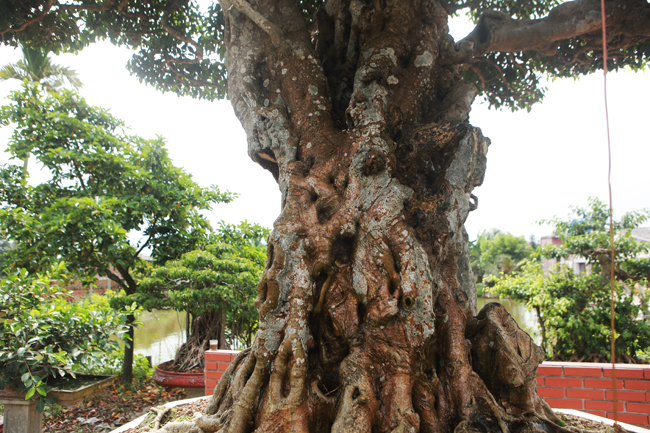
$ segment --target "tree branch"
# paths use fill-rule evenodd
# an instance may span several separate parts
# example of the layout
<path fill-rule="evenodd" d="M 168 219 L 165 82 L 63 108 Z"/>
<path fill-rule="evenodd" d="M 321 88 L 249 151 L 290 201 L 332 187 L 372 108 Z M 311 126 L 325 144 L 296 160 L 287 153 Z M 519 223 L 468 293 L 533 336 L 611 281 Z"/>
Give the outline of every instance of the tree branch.
<path fill-rule="evenodd" d="M 280 27 L 266 18 L 256 10 L 245 0 L 231 0 L 233 8 L 234 7 L 254 22 L 254 23 L 268 34 L 274 46 L 279 49 L 287 45 L 284 33 Z"/>
<path fill-rule="evenodd" d="M 561 4 L 553 9 L 545 18 L 534 20 L 516 20 L 501 12 L 487 11 L 482 14 L 476 27 L 470 34 L 452 47 L 448 47 L 449 55 L 453 63 L 462 63 L 491 52 L 514 53 L 529 50 L 534 50 L 546 55 L 556 55 L 560 42 L 576 37 L 594 34 L 597 39 L 601 28 L 600 2 L 596 0 L 577 0 Z M 607 27 L 611 39 L 622 35 L 636 36 L 630 39 L 629 46 L 639 42 L 639 38 L 650 38 L 650 6 L 646 1 L 630 0 L 616 0 L 607 3 Z"/>
<path fill-rule="evenodd" d="M 28 26 L 34 22 L 39 21 L 45 17 L 49 12 L 53 4 L 53 0 L 47 0 L 47 3 L 45 4 L 41 13 L 37 14 L 31 19 L 26 19 L 24 23 L 20 27 L 12 29 L 10 26 L 4 29 L 0 30 L 0 35 L 1 35 L 9 31 L 17 32 L 21 32 Z"/>

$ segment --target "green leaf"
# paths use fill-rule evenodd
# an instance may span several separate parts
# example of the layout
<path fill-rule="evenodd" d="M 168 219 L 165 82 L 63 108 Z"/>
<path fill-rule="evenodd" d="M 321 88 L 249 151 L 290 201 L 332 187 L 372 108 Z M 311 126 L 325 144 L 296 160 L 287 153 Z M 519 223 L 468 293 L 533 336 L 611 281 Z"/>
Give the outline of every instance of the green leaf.
<path fill-rule="evenodd" d="M 35 393 L 36 392 L 36 388 L 34 386 L 27 391 L 25 398 L 25 400 L 29 400 Z"/>

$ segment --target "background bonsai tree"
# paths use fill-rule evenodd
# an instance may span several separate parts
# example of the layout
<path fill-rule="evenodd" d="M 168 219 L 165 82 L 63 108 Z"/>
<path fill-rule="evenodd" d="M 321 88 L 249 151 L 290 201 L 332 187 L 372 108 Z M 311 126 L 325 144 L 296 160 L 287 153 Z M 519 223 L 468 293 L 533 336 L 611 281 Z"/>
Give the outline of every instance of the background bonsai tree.
<path fill-rule="evenodd" d="M 590 209 L 574 207 L 567 219 L 556 218 L 542 223 L 551 223 L 557 236 L 564 242 L 560 245 L 546 245 L 538 252 L 542 257 L 556 259 L 572 256 L 585 257 L 591 266 L 588 272 L 577 275 L 570 269 L 556 268 L 544 276 L 541 264 L 528 262 L 521 271 L 510 275 L 503 275 L 489 291 L 504 297 L 509 297 L 525 302 L 527 307 L 537 313 L 543 340 L 543 346 L 554 360 L 606 362 L 611 359 L 610 298 L 611 257 L 608 210 L 605 204 L 594 198 L 590 198 Z M 648 210 L 641 210 L 624 214 L 615 224 L 615 256 L 616 302 L 615 309 L 617 334 L 615 343 L 617 362 L 638 362 L 638 354 L 650 348 L 650 325 L 648 311 L 649 305 L 646 293 L 649 278 L 650 258 L 645 257 L 650 249 L 649 243 L 637 241 L 631 234 L 631 230 L 648 220 Z"/>
<path fill-rule="evenodd" d="M 72 0 L 68 3 L 36 0 L 1 10 L 0 33 L 5 43 L 79 48 L 103 36 L 137 49 L 129 67 L 144 81 L 160 89 L 210 99 L 228 96 L 247 135 L 249 156 L 273 175 L 282 193 L 282 210 L 268 239 L 267 262 L 258 290 L 259 331 L 250 350 L 244 351 L 221 381 L 205 414 L 191 429 L 207 432 L 440 432 L 499 431 L 560 430 L 552 413 L 536 394 L 535 369 L 544 356 L 516 327 L 503 310 L 491 306 L 476 316 L 476 293 L 464 223 L 477 202 L 471 191 L 483 182 L 489 140 L 468 122 L 471 104 L 479 93 L 496 107 L 528 108 L 543 97 L 539 74 L 574 77 L 602 69 L 602 15 L 607 18 L 610 69 L 645 67 L 650 46 L 650 5 L 644 0 L 608 0 L 603 15 L 596 0 L 566 2 L 515 0 L 452 1 L 432 0 L 222 0 L 202 12 L 197 4 L 182 0 L 170 2 Z M 477 21 L 475 30 L 458 42 L 449 34 L 448 17 L 465 9 Z"/>
<path fill-rule="evenodd" d="M 257 327 L 257 313 L 253 305 L 257 284 L 262 274 L 266 258 L 266 248 L 262 243 L 270 231 L 259 226 L 243 222 L 237 226 L 224 224 L 212 235 L 209 243 L 201 248 L 184 254 L 180 259 L 166 262 L 164 266 L 155 266 L 141 282 L 136 293 L 119 301 L 127 305 L 133 302 L 147 309 L 171 309 L 188 312 L 188 340 L 178 349 L 172 364 L 164 368 L 176 371 L 188 371 L 197 367 L 204 368 L 204 353 L 209 347 L 210 340 L 218 340 L 219 349 L 229 349 L 232 345 L 241 348 L 250 346 Z"/>
<path fill-rule="evenodd" d="M 15 243 L 15 247 L 4 256 L 14 269 L 24 268 L 32 272 L 47 269 L 55 261 L 64 259 L 69 273 L 88 285 L 94 283 L 98 276 L 107 276 L 129 295 L 137 292 L 138 280 L 134 271 L 144 263 L 140 253 L 149 252 L 154 263 L 162 263 L 196 247 L 207 239 L 211 227 L 199 211 L 209 209 L 212 203 L 231 201 L 234 195 L 220 192 L 217 187 L 203 188 L 192 181 L 191 176 L 172 164 L 161 138 L 150 140 L 124 134 L 125 125 L 105 110 L 90 106 L 74 92 L 66 90 L 45 96 L 35 84 L 25 83 L 22 91 L 12 92 L 12 104 L 0 107 L 0 124 L 16 126 L 7 147 L 13 158 L 22 161 L 30 152 L 51 175 L 47 180 L 37 185 L 31 185 L 23 176 L 22 166 L 14 165 L 0 165 L 0 236 Z M 125 349 L 123 380 L 126 385 L 131 382 L 133 345 L 129 343 Z M 131 328 L 127 334 L 132 341 L 133 333 Z M 129 316 L 128 323 L 135 319 Z"/>
<path fill-rule="evenodd" d="M 0 391 L 7 385 L 15 387 L 18 392 L 26 392 L 26 399 L 38 398 L 36 409 L 41 412 L 46 402 L 53 403 L 55 399 L 46 396 L 49 389 L 46 379 L 65 376 L 73 363 L 80 363 L 91 369 L 98 363 L 103 362 L 104 353 L 119 349 L 118 342 L 110 337 L 128 332 L 127 318 L 136 311 L 135 305 L 128 306 L 119 312 L 108 307 L 95 306 L 91 310 L 84 305 L 68 302 L 67 294 L 58 284 L 65 282 L 65 266 L 61 263 L 53 268 L 52 273 L 40 274 L 29 274 L 25 268 L 11 273 L 0 281 L 0 342 Z"/>

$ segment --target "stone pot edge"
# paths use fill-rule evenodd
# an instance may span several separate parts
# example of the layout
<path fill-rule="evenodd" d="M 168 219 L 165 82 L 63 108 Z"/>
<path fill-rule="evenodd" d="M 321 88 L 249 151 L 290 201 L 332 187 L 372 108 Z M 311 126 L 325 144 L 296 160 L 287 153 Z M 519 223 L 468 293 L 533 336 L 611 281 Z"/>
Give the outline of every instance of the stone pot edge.
<path fill-rule="evenodd" d="M 605 418 L 585 412 L 573 409 L 564 409 L 554 408 L 553 411 L 555 412 L 559 412 L 584 418 L 592 421 L 599 422 L 612 426 L 614 425 L 614 419 Z M 619 421 L 618 424 L 622 427 L 629 432 L 640 433 L 650 433 L 650 429 L 648 429 L 634 425 L 625 423 Z"/>
<path fill-rule="evenodd" d="M 139 426 L 145 418 L 148 412 L 147 413 L 108 433 L 120 433 L 132 428 Z M 164 406 L 166 408 L 170 408 L 191 403 L 198 400 L 203 399 L 211 398 L 213 396 L 205 396 L 188 399 L 171 402 L 166 403 Z"/>

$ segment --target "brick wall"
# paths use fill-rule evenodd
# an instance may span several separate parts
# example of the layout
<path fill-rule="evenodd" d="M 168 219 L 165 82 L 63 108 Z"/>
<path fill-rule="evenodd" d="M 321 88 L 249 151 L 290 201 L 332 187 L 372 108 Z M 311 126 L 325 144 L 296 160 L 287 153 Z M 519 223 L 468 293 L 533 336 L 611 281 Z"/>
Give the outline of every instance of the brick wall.
<path fill-rule="evenodd" d="M 576 409 L 607 418 L 613 418 L 612 364 L 553 362 L 544 362 L 538 369 L 538 394 L 543 397 L 552 408 Z M 650 413 L 650 365 L 616 364 L 619 421 L 644 427 L 650 427 L 649 417 Z M 239 352 L 228 350 L 206 350 L 206 367 L 205 371 L 206 387 L 206 395 L 212 395 L 219 379 Z"/>
<path fill-rule="evenodd" d="M 582 410 L 602 417 L 613 418 L 613 412 L 612 369 L 611 364 L 589 363 L 545 362 L 538 369 L 538 394 L 543 397 L 552 408 L 562 408 Z M 619 421 L 644 427 L 649 427 L 650 403 L 650 365 L 616 364 L 617 392 L 617 408 L 619 412 Z"/>
<path fill-rule="evenodd" d="M 235 358 L 240 351 L 228 350 L 209 350 L 205 352 L 205 368 L 204 372 L 205 376 L 205 395 L 212 395 L 219 380 L 230 364 Z"/>

